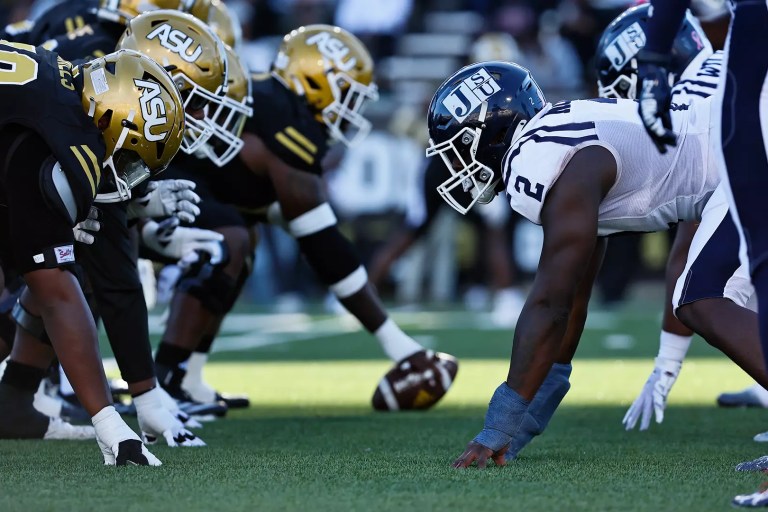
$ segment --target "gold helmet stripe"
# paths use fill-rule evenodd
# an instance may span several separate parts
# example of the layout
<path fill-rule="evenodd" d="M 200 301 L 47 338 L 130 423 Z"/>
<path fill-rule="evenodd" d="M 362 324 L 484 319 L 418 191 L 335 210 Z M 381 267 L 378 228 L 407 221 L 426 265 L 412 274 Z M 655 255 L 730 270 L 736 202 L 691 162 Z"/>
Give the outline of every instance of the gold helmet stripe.
<path fill-rule="evenodd" d="M 310 153 L 314 154 L 317 152 L 317 148 L 315 144 L 314 144 L 302 134 L 292 126 L 288 126 L 285 130 L 286 134 L 290 136 L 295 140 L 307 149 Z"/>
<path fill-rule="evenodd" d="M 73 153 L 81 165 L 85 174 L 86 174 L 92 190 L 92 195 L 95 196 L 96 194 L 96 188 L 93 176 L 89 167 L 82 155 L 76 146 L 70 146 L 70 149 Z"/>
<path fill-rule="evenodd" d="M 101 166 L 98 162 L 97 158 L 95 155 L 87 145 L 81 145 L 81 147 L 86 154 L 89 158 L 92 164 L 95 171 L 96 181 L 97 187 L 100 182 L 101 176 Z"/>
<path fill-rule="evenodd" d="M 278 141 L 294 153 L 307 163 L 311 165 L 314 161 L 314 157 L 282 132 L 278 132 L 275 137 Z"/>

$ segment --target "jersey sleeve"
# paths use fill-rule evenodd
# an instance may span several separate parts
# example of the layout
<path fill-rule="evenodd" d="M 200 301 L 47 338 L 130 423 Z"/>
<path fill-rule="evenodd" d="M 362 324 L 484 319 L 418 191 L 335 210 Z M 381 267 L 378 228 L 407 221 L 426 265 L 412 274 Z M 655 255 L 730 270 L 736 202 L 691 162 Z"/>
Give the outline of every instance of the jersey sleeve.
<path fill-rule="evenodd" d="M 541 210 L 549 192 L 575 153 L 580 149 L 589 145 L 600 144 L 593 121 L 567 122 L 557 125 L 535 127 L 522 135 L 509 149 L 502 162 L 502 171 L 507 195 L 511 208 L 535 224 L 541 224 Z"/>
<path fill-rule="evenodd" d="M 17 22 L 5 26 L 0 32 L 0 40 L 4 40 L 9 41 L 27 44 L 32 44 L 31 38 L 35 23 L 31 20 L 25 20 Z"/>
<path fill-rule="evenodd" d="M 327 143 L 324 136 L 325 132 L 322 125 L 316 121 L 307 107 L 300 102 L 300 98 L 289 91 L 280 89 L 281 85 L 277 84 L 271 79 L 266 79 L 272 81 L 272 88 L 267 84 L 254 83 L 253 92 L 253 105 L 254 115 L 246 122 L 245 131 L 256 134 L 274 154 L 291 167 L 318 175 L 322 173 L 321 161 L 327 150 Z"/>
<path fill-rule="evenodd" d="M 114 51 L 116 44 L 115 38 L 97 29 L 96 30 L 89 24 L 74 32 L 51 39 L 42 44 L 43 48 L 57 53 L 64 59 L 71 62 L 76 65 L 101 57 Z"/>

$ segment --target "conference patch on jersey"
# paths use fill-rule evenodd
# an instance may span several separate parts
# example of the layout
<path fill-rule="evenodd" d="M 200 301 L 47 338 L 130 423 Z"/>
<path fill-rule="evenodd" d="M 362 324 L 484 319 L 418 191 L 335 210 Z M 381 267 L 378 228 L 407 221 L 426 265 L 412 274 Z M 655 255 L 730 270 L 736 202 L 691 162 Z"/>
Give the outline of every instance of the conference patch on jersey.
<path fill-rule="evenodd" d="M 635 22 L 629 26 L 617 36 L 605 50 L 605 54 L 609 59 L 613 68 L 618 71 L 646 45 L 646 36 L 639 23 Z"/>
<path fill-rule="evenodd" d="M 455 87 L 450 93 L 442 102 L 456 120 L 460 123 L 462 122 L 485 101 L 501 89 L 499 85 L 489 74 L 484 68 L 482 68 Z"/>

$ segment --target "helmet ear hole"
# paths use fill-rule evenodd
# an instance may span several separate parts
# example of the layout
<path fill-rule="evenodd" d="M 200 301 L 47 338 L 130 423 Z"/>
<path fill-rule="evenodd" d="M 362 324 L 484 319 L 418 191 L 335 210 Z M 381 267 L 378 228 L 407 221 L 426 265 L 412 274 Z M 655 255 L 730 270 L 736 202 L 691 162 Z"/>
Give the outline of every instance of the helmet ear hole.
<path fill-rule="evenodd" d="M 316 90 L 320 90 L 321 88 L 319 84 L 312 78 L 312 77 L 309 76 L 305 77 L 307 84 L 311 89 Z"/>
<path fill-rule="evenodd" d="M 109 109 L 101 116 L 97 123 L 98 128 L 100 131 L 104 131 L 108 128 L 111 123 L 113 112 L 113 110 Z"/>

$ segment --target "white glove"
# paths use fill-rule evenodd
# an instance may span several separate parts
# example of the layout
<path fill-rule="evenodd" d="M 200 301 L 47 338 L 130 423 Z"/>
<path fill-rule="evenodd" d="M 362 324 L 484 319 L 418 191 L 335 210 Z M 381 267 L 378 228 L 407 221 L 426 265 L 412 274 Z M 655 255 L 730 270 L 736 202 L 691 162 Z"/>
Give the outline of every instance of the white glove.
<path fill-rule="evenodd" d="M 133 401 L 136 407 L 138 421 L 142 434 L 142 438 L 146 444 L 154 444 L 158 438 L 164 438 L 168 446 L 197 447 L 206 446 L 204 441 L 185 428 L 183 424 L 164 407 L 158 387 L 136 397 Z"/>
<path fill-rule="evenodd" d="M 155 388 L 164 408 L 165 408 L 187 428 L 202 428 L 203 426 L 200 422 L 194 419 L 188 414 L 180 409 L 177 401 L 170 396 L 162 387 Z"/>
<path fill-rule="evenodd" d="M 668 395 L 679 374 L 682 365 L 681 361 L 656 357 L 655 362 L 655 368 L 645 384 L 641 393 L 631 406 L 625 415 L 622 422 L 627 430 L 632 430 L 641 417 L 640 431 L 647 430 L 650 424 L 653 410 L 657 423 L 661 423 L 664 418 L 664 412 Z"/>
<path fill-rule="evenodd" d="M 128 427 L 112 406 L 106 406 L 91 419 L 96 432 L 96 439 L 104 458 L 104 465 L 143 465 L 158 466 L 162 464 L 142 443 L 138 436 Z"/>
<path fill-rule="evenodd" d="M 210 262 L 215 265 L 221 262 L 224 256 L 223 242 L 224 238 L 220 233 L 204 229 L 180 227 L 178 218 L 172 217 L 159 223 L 152 221 L 147 222 L 141 230 L 141 238 L 146 246 L 166 257 L 179 260 L 187 258 L 198 250 L 210 254 Z"/>
<path fill-rule="evenodd" d="M 128 219 L 174 216 L 185 222 L 191 223 L 200 212 L 200 208 L 196 206 L 202 199 L 193 191 L 197 185 L 192 181 L 180 179 L 168 179 L 148 182 L 145 195 L 131 201 L 128 206 Z"/>
<path fill-rule="evenodd" d="M 100 230 L 101 224 L 98 219 L 100 214 L 99 210 L 95 206 L 91 206 L 87 218 L 83 221 L 74 226 L 73 231 L 75 240 L 86 245 L 91 245 L 95 241 L 94 234 Z"/>

